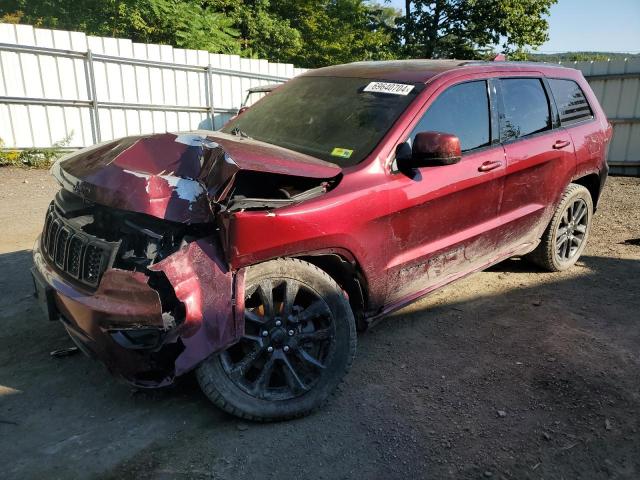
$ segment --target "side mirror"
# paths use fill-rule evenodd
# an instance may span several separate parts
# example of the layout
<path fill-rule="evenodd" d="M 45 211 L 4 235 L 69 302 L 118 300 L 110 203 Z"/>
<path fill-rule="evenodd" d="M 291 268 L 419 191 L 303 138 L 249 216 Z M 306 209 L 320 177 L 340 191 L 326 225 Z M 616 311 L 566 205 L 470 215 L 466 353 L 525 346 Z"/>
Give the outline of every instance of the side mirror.
<path fill-rule="evenodd" d="M 462 156 L 459 138 L 453 134 L 431 131 L 417 133 L 415 137 L 412 148 L 406 143 L 398 145 L 396 149 L 396 162 L 399 170 L 403 171 L 428 166 L 451 165 L 459 162 Z"/>

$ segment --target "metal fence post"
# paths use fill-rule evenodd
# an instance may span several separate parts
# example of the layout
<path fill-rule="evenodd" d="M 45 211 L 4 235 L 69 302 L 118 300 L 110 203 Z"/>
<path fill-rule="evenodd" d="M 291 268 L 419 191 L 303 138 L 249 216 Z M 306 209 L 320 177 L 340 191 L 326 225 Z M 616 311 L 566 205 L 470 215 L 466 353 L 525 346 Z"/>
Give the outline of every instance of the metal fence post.
<path fill-rule="evenodd" d="M 85 73 L 87 84 L 88 99 L 91 103 L 90 115 L 92 131 L 92 135 L 94 144 L 101 141 L 100 121 L 99 118 L 97 94 L 95 84 L 94 66 L 92 53 L 90 49 L 86 51 L 85 62 Z"/>
<path fill-rule="evenodd" d="M 205 69 L 205 77 L 206 86 L 205 90 L 207 94 L 207 102 L 208 114 L 211 120 L 211 130 L 215 130 L 215 116 L 213 95 L 212 68 L 210 64 Z"/>

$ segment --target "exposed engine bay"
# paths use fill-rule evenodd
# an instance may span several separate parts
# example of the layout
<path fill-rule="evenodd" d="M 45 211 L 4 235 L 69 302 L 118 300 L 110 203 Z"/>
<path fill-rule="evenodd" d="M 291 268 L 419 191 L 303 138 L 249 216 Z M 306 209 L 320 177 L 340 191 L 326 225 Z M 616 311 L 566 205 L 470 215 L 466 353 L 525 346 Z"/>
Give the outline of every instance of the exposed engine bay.
<path fill-rule="evenodd" d="M 308 200 L 325 193 L 337 183 L 337 178 L 319 182 L 315 179 L 310 179 L 285 175 L 281 175 L 258 172 L 242 172 L 238 173 L 234 187 L 225 206 L 228 212 L 243 210 L 264 209 L 272 209 Z"/>

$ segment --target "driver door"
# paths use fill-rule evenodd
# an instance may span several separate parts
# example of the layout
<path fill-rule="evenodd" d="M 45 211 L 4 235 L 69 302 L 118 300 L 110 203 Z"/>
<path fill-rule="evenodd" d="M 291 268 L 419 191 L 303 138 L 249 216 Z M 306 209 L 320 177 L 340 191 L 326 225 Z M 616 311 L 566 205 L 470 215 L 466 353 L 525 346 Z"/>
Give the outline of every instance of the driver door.
<path fill-rule="evenodd" d="M 402 302 L 419 296 L 466 273 L 480 268 L 496 255 L 499 208 L 503 189 L 506 164 L 504 150 L 498 139 L 497 120 L 492 114 L 493 84 L 486 80 L 476 80 L 459 83 L 442 89 L 430 103 L 406 140 L 410 143 L 418 132 L 436 131 L 454 134 L 459 137 L 463 155 L 460 162 L 450 165 L 424 167 L 414 170 L 413 176 L 398 172 L 393 177 L 390 197 L 389 236 L 391 240 L 387 265 L 388 282 L 387 305 Z"/>

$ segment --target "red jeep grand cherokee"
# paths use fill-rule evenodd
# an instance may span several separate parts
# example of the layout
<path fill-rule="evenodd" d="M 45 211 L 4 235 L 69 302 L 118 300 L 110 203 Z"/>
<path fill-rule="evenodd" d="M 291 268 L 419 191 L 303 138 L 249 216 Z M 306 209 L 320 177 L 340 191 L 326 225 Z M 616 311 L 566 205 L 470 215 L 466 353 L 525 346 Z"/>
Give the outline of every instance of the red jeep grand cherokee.
<path fill-rule="evenodd" d="M 226 125 L 222 131 L 128 137 L 87 148 L 60 160 L 51 170 L 62 187 L 47 211 L 43 232 L 35 246 L 33 276 L 37 295 L 51 320 L 60 319 L 77 346 L 135 385 L 149 387 L 171 384 L 175 378 L 195 369 L 202 389 L 213 403 L 230 413 L 250 419 L 273 420 L 305 415 L 326 401 L 350 367 L 356 350 L 356 329 L 452 281 L 513 256 L 526 255 L 549 271 L 563 270 L 574 264 L 585 247 L 595 206 L 607 175 L 606 150 L 612 131 L 590 87 L 577 70 L 541 64 L 415 60 L 348 64 L 311 71 L 287 83 Z"/>

